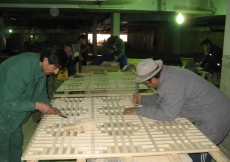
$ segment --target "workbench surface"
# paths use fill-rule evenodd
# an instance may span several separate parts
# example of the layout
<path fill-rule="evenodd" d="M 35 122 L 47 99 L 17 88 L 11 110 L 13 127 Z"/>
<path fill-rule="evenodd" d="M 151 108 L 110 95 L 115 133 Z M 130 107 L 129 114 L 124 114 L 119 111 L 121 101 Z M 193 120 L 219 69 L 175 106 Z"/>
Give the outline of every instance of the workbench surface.
<path fill-rule="evenodd" d="M 22 157 L 22 160 L 40 160 L 77 159 L 94 158 L 117 157 L 124 157 L 124 158 L 136 156 L 163 155 L 168 154 L 172 155 L 188 153 L 209 152 L 219 151 L 219 148 L 214 144 L 205 136 L 188 120 L 184 118 L 178 118 L 173 121 L 158 121 L 135 115 L 122 115 L 125 108 L 133 106 L 131 95 L 130 97 L 100 97 L 78 98 L 58 98 L 53 101 L 53 106 L 58 108 L 69 118 L 64 118 L 52 115 L 45 115 L 38 126 Z M 79 133 L 75 130 L 64 131 L 63 126 L 73 124 L 75 124 L 77 120 L 90 118 L 96 122 L 97 127 L 95 131 L 87 131 L 83 133 Z"/>

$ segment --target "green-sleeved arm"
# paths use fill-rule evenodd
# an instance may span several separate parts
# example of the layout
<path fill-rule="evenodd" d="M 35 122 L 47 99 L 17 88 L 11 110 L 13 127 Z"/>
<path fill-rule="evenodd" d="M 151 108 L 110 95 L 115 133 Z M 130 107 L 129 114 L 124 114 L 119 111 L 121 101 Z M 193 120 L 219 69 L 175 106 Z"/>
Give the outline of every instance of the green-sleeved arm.
<path fill-rule="evenodd" d="M 122 39 L 118 39 L 120 40 L 118 41 L 116 46 L 117 50 L 116 54 L 118 57 L 119 58 L 123 55 L 125 54 L 125 47 L 124 43 Z"/>
<path fill-rule="evenodd" d="M 51 106 L 48 96 L 47 91 L 47 89 L 45 85 L 42 90 L 41 95 L 39 97 L 38 102 L 43 102 Z"/>
<path fill-rule="evenodd" d="M 107 42 L 104 44 L 103 49 L 104 54 L 109 54 L 109 50 L 113 50 L 117 52 L 114 52 L 114 55 L 118 56 L 119 59 L 122 55 L 126 54 L 125 53 L 125 47 L 124 43 L 122 39 L 118 39 L 118 41 L 116 45 L 115 46 L 114 48 L 111 44 L 110 44 Z"/>
<path fill-rule="evenodd" d="M 113 46 L 111 45 L 107 42 L 103 45 L 103 53 L 105 54 L 109 54 L 110 49 L 111 50 L 114 50 Z"/>

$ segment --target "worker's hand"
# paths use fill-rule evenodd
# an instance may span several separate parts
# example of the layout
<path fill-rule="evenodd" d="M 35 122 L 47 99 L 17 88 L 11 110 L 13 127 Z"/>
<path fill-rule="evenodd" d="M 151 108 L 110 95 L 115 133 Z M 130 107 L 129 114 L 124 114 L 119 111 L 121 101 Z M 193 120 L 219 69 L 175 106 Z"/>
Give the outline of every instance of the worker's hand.
<path fill-rule="evenodd" d="M 133 94 L 133 100 L 134 104 L 140 104 L 141 100 L 141 95 L 139 94 Z"/>
<path fill-rule="evenodd" d="M 61 115 L 62 114 L 61 111 L 56 108 L 52 107 L 51 108 L 48 104 L 41 102 L 36 102 L 36 108 L 35 109 L 40 111 L 41 112 L 45 114 L 51 115 L 52 114 L 57 115 Z"/>
<path fill-rule="evenodd" d="M 109 54 L 113 54 L 115 51 L 111 49 L 109 50 Z"/>
<path fill-rule="evenodd" d="M 80 61 L 84 61 L 84 58 L 81 56 L 79 56 L 79 59 Z"/>
<path fill-rule="evenodd" d="M 62 112 L 60 110 L 55 107 L 51 107 L 47 113 L 45 114 L 52 115 L 62 115 Z"/>
<path fill-rule="evenodd" d="M 128 108 L 124 110 L 123 114 L 126 115 L 137 115 L 136 110 L 137 112 L 137 108 L 135 107 L 130 107 L 132 108 Z"/>
<path fill-rule="evenodd" d="M 117 61 L 118 60 L 118 56 L 114 56 L 114 61 Z"/>

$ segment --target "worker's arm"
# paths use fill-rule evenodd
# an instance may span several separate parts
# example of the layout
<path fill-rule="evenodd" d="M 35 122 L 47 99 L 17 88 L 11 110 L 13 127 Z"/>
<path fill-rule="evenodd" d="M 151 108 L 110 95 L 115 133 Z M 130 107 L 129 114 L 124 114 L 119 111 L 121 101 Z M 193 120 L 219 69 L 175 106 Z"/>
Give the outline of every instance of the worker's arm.
<path fill-rule="evenodd" d="M 133 94 L 133 102 L 139 104 L 144 104 L 153 106 L 157 106 L 158 94 L 149 95 L 145 96 L 141 96 L 140 94 Z M 132 107 L 125 109 L 123 113 L 125 115 L 137 115 L 137 109 L 139 108 L 135 107 Z"/>
<path fill-rule="evenodd" d="M 55 115 L 62 115 L 61 111 L 55 107 L 52 107 L 45 103 L 41 102 L 36 102 L 36 106 L 35 109 L 40 111 L 41 112 L 45 114 L 52 115 L 52 114 Z"/>
<path fill-rule="evenodd" d="M 168 93 L 163 96 L 158 98 L 157 103 L 154 105 L 144 104 L 144 102 L 142 107 L 137 109 L 137 114 L 140 115 L 156 120 L 174 120 L 180 113 L 183 107 L 185 101 L 185 97 L 184 96 L 177 93 Z"/>
<path fill-rule="evenodd" d="M 50 101 L 48 97 L 46 84 L 44 84 L 44 86 L 38 100 L 36 101 L 41 102 L 43 102 L 49 105 L 50 106 L 51 106 Z"/>
<path fill-rule="evenodd" d="M 115 51 L 112 45 L 110 45 L 107 41 L 103 46 L 103 53 L 106 54 L 113 54 Z"/>
<path fill-rule="evenodd" d="M 83 48 L 81 48 L 80 53 L 81 54 L 90 49 L 90 46 L 89 45 L 85 45 L 85 47 Z"/>
<path fill-rule="evenodd" d="M 116 44 L 117 49 L 116 54 L 118 57 L 118 58 L 122 58 L 120 57 L 125 54 L 125 48 L 124 41 L 122 39 L 118 39 L 117 46 Z"/>

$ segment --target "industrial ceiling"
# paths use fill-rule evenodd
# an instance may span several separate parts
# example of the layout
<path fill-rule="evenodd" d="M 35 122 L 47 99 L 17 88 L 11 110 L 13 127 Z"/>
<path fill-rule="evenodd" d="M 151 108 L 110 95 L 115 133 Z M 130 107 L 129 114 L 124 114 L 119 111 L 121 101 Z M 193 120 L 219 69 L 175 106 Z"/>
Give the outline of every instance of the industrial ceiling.
<path fill-rule="evenodd" d="M 90 33 L 92 30 L 92 24 L 94 19 L 97 18 L 98 27 L 97 29 L 99 33 L 109 33 L 111 24 L 111 13 L 120 13 L 120 23 L 121 33 L 125 33 L 129 30 L 133 30 L 175 25 L 175 15 L 180 12 L 185 13 L 187 20 L 184 25 L 197 27 L 206 26 L 218 28 L 223 28 L 225 22 L 226 8 L 227 0 L 159 0 L 54 0 L 0 0 L 0 28 L 5 28 L 20 29 L 22 26 L 28 29 L 32 28 L 37 29 L 87 29 Z"/>

